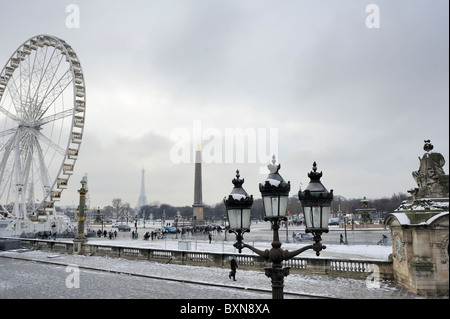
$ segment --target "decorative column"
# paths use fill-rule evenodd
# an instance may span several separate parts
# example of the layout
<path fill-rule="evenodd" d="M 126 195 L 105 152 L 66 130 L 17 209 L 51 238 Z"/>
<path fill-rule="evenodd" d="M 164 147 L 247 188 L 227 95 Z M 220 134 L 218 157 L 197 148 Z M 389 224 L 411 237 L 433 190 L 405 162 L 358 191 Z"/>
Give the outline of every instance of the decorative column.
<path fill-rule="evenodd" d="M 84 232 L 86 216 L 86 211 L 87 209 L 85 204 L 86 200 L 86 195 L 88 192 L 86 185 L 87 184 L 86 180 L 82 179 L 81 183 L 82 185 L 81 189 L 77 191 L 80 195 L 80 198 L 78 210 L 77 221 L 78 222 L 77 227 L 77 235 L 74 240 L 73 251 L 74 254 L 82 254 L 84 249 L 83 248 L 83 244 L 85 244 L 88 240 L 85 235 Z"/>

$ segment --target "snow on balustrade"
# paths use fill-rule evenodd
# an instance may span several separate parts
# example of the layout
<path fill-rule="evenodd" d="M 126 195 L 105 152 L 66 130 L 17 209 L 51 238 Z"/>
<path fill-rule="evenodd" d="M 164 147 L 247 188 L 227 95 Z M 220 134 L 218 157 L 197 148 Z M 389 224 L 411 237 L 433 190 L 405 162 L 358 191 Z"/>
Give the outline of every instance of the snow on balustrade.
<path fill-rule="evenodd" d="M 371 268 L 369 264 L 370 263 L 365 262 L 349 261 L 332 261 L 330 266 L 331 270 L 335 271 L 350 272 L 369 272 Z"/>
<path fill-rule="evenodd" d="M 169 251 L 152 251 L 152 256 L 153 258 L 170 259 L 171 257 L 171 252 Z"/>
<path fill-rule="evenodd" d="M 209 254 L 201 253 L 188 253 L 187 256 L 188 259 L 192 261 L 199 262 L 209 262 Z"/>
<path fill-rule="evenodd" d="M 237 256 L 236 258 L 239 265 L 253 266 L 254 264 L 254 257 L 252 256 Z"/>
<path fill-rule="evenodd" d="M 139 249 L 125 248 L 124 247 L 123 252 L 125 255 L 134 256 L 139 256 Z"/>
<path fill-rule="evenodd" d="M 283 265 L 286 267 L 290 267 L 294 269 L 306 269 L 307 265 L 307 261 L 306 259 L 294 258 L 283 262 Z"/>

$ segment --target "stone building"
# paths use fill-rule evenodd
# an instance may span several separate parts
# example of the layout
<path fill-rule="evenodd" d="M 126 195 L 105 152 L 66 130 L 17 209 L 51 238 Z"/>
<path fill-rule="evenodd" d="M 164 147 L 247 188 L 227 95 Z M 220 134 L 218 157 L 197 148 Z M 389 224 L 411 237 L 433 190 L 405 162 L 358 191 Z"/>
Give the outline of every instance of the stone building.
<path fill-rule="evenodd" d="M 385 224 L 390 228 L 393 252 L 392 256 L 393 262 L 394 276 L 397 282 L 418 294 L 448 294 L 449 289 L 449 177 L 443 170 L 445 162 L 444 157 L 438 153 L 429 153 L 433 148 L 429 140 L 426 140 L 424 148 L 426 152 L 420 160 L 420 166 L 418 171 L 413 172 L 413 177 L 417 183 L 418 187 L 408 191 L 410 195 L 395 212 L 387 216 Z"/>

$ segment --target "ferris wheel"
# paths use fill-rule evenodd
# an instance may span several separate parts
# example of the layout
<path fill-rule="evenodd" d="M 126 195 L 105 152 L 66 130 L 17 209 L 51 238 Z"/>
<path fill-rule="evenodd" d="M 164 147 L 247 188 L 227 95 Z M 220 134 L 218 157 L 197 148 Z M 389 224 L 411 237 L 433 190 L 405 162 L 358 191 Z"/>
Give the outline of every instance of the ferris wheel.
<path fill-rule="evenodd" d="M 28 40 L 18 47 L 6 64 L 0 74 L 0 217 L 23 219 L 45 220 L 53 213 L 55 201 L 60 200 L 62 191 L 67 188 L 69 179 L 73 172 L 82 140 L 85 120 L 85 84 L 81 65 L 73 49 L 64 40 L 48 35 L 39 35 Z"/>

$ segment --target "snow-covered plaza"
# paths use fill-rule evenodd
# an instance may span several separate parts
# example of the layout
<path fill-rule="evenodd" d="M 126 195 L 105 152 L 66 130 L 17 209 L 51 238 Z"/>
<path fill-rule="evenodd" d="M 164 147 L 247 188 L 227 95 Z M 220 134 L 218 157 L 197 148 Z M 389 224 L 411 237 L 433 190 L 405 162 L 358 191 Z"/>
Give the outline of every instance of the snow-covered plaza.
<path fill-rule="evenodd" d="M 112 276 L 119 276 L 121 282 L 125 281 L 125 286 L 111 295 L 106 294 L 104 298 L 168 298 L 187 299 L 208 298 L 212 299 L 233 298 L 271 298 L 271 280 L 265 276 L 264 271 L 238 269 L 236 282 L 229 280 L 229 268 L 206 267 L 170 264 L 108 257 L 76 255 L 32 250 L 0 251 L 0 263 L 9 263 L 13 260 L 28 261 L 33 262 L 37 275 L 27 274 L 27 280 L 19 278 L 23 273 L 15 271 L 14 266 L 1 273 L 0 298 L 18 298 L 17 292 L 27 288 L 22 285 L 34 286 L 38 283 L 30 278 L 40 278 L 39 273 L 45 272 L 46 267 L 59 267 L 61 283 L 54 283 L 62 289 L 57 296 L 72 298 L 73 290 L 66 290 L 64 283 L 68 275 L 66 271 L 67 266 L 79 267 L 80 273 L 80 289 L 83 289 L 83 273 L 108 273 Z M 290 274 L 285 280 L 285 298 L 313 298 L 317 297 L 355 299 L 411 299 L 436 298 L 436 296 L 417 296 L 394 282 L 382 281 L 374 281 L 373 278 L 361 279 L 340 278 L 308 275 Z M 117 238 L 113 239 L 93 237 L 87 242 L 98 245 L 145 248 L 172 250 L 178 250 L 180 240 L 189 241 L 191 251 L 204 252 L 221 252 L 239 254 L 233 244 L 235 239 L 233 234 L 228 234 L 225 242 L 224 232 L 215 234 L 210 243 L 207 236 L 187 236 L 182 239 L 171 234 L 162 239 L 143 240 L 143 234 L 156 228 L 147 224 L 147 228 L 138 228 L 139 239 L 131 239 L 131 232 L 118 232 Z M 301 256 L 313 258 L 320 258 L 364 260 L 378 260 L 387 261 L 392 251 L 391 245 L 343 245 L 327 243 L 327 249 L 321 252 L 319 257 L 311 250 L 304 252 Z M 262 249 L 270 249 L 270 230 L 264 222 L 252 227 L 252 233 L 248 234 L 248 243 Z M 152 294 L 135 294 L 134 289 L 139 290 L 139 285 L 135 287 L 136 278 L 140 279 L 142 284 L 147 280 L 158 280 L 150 283 Z M 377 237 L 385 231 L 360 230 L 352 233 L 349 230 L 349 236 L 357 236 L 361 238 L 367 236 Z M 102 298 L 92 286 L 94 282 L 84 283 L 91 289 L 83 292 L 82 298 Z M 282 244 L 283 249 L 294 250 L 310 242 L 291 242 Z M 50 289 L 38 296 L 34 295 L 25 295 L 20 298 L 53 298 Z M 105 279 L 97 289 L 111 290 L 114 284 Z M 330 232 L 333 238 L 338 236 L 343 230 L 333 227 Z M 176 294 L 169 294 L 169 286 L 176 282 Z M 304 228 L 291 228 L 288 233 L 303 232 Z M 205 292 L 212 287 L 221 289 L 216 292 Z M 198 288 L 206 293 L 192 293 Z M 246 248 L 242 253 L 249 254 L 253 253 Z M 106 227 L 104 229 L 114 231 L 116 228 Z M 71 242 L 70 238 L 57 240 Z"/>
<path fill-rule="evenodd" d="M 81 279 L 80 286 L 83 286 L 83 272 L 95 270 L 124 274 L 143 276 L 149 278 L 180 282 L 178 286 L 189 283 L 197 283 L 203 286 L 221 287 L 225 289 L 234 289 L 262 291 L 271 292 L 270 279 L 266 277 L 263 271 L 238 270 L 236 283 L 228 278 L 229 269 L 210 267 L 198 267 L 182 265 L 176 265 L 126 259 L 92 256 L 86 256 L 66 254 L 57 254 L 40 251 L 9 251 L 0 253 L 0 257 L 5 257 L 43 263 L 48 267 L 55 264 L 62 265 L 60 272 L 64 278 L 69 275 L 64 271 L 68 265 L 80 267 Z M 362 280 L 291 274 L 285 278 L 285 288 L 286 298 L 303 298 L 307 295 L 340 298 L 419 298 L 394 283 L 386 282 L 377 282 Z M 16 284 L 6 285 L 5 277 L 1 279 L 0 298 L 17 297 L 13 290 L 17 288 Z M 43 291 L 40 296 L 30 295 L 21 298 L 48 298 L 51 290 L 47 292 Z M 197 297 L 190 294 L 176 296 L 183 299 L 196 299 Z M 142 298 L 158 298 L 158 291 L 154 290 L 153 295 L 142 295 Z M 121 292 L 121 298 L 127 298 L 128 291 L 125 286 Z M 28 274 L 29 286 L 35 284 L 32 274 Z M 98 289 L 108 289 L 109 284 L 106 280 Z M 26 284 L 19 278 L 15 278 L 12 282 Z M 9 276 L 14 276 L 14 269 L 8 269 Z M 0 263 L 6 262 L 7 258 L 0 258 Z M 210 298 L 214 299 L 218 297 L 210 294 Z M 265 298 L 270 298 L 271 294 L 267 294 Z M 383 249 L 378 248 L 379 255 Z M 89 298 L 89 294 L 85 294 L 85 298 Z M 36 265 L 36 271 L 40 272 Z M 130 280 L 134 277 L 129 275 Z M 201 244 L 205 246 L 210 244 Z"/>

